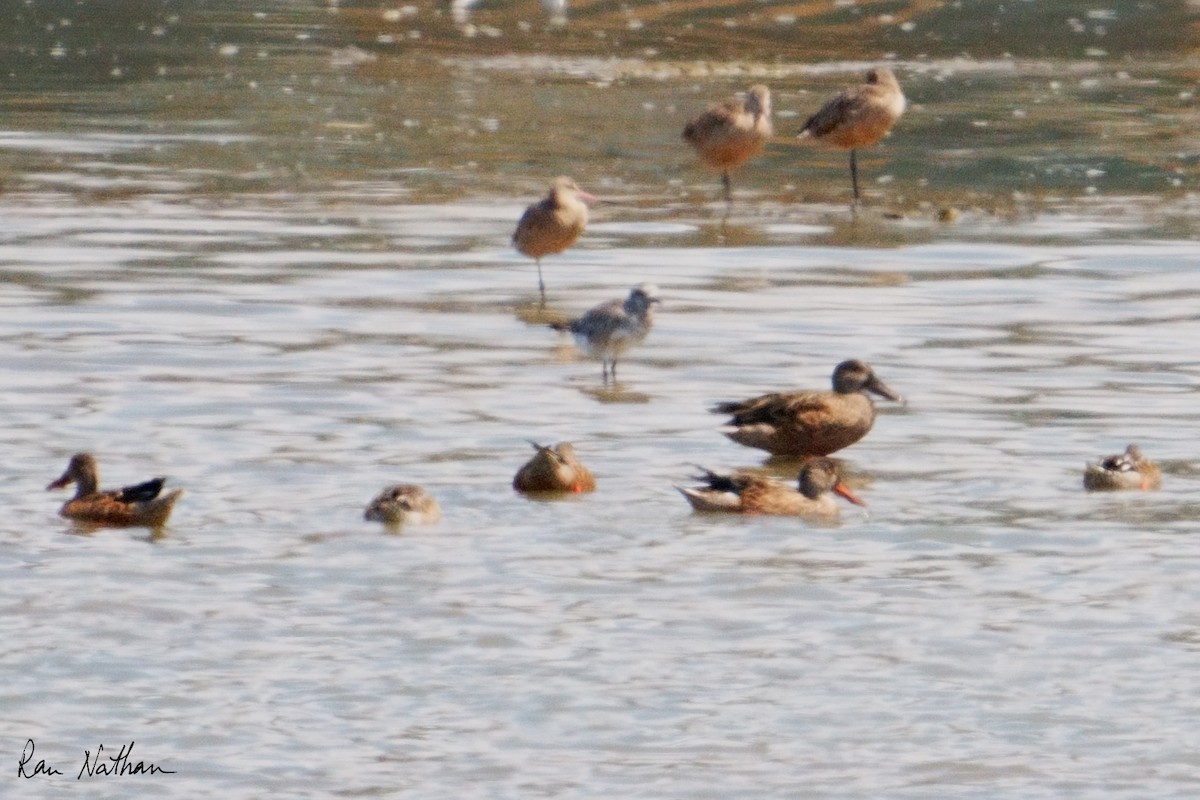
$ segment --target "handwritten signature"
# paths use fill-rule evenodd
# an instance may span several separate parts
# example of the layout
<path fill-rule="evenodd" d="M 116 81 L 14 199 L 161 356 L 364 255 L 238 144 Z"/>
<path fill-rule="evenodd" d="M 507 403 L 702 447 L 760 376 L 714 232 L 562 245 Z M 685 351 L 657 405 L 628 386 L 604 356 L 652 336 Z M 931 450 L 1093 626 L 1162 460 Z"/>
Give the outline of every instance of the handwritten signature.
<path fill-rule="evenodd" d="M 77 781 L 85 777 L 172 774 L 176 772 L 141 760 L 133 761 L 132 754 L 135 742 L 131 741 L 128 745 L 122 745 L 115 755 L 106 755 L 104 745 L 99 743 L 94 753 L 88 749 L 84 751 L 83 762 L 76 776 Z M 36 747 L 33 739 L 28 739 L 22 751 L 17 770 L 18 777 L 29 779 L 40 776 L 60 776 L 62 772 L 44 759 L 39 758 L 35 760 Z"/>

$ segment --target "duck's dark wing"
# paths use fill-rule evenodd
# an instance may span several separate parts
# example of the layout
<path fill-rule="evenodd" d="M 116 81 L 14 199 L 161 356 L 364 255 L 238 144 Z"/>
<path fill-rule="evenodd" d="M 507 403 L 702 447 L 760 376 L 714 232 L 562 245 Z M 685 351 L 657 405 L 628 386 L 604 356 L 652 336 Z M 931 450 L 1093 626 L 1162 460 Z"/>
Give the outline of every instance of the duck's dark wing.
<path fill-rule="evenodd" d="M 139 484 L 124 487 L 116 493 L 116 499 L 121 502 L 128 503 L 148 502 L 158 497 L 166 481 L 166 477 L 158 477 Z"/>
<path fill-rule="evenodd" d="M 794 424 L 803 419 L 806 414 L 823 412 L 827 404 L 827 393 L 818 391 L 800 391 L 802 392 L 772 393 L 744 401 L 726 402 L 717 404 L 710 409 L 714 413 L 730 414 L 733 425 L 769 424 L 773 425 Z"/>

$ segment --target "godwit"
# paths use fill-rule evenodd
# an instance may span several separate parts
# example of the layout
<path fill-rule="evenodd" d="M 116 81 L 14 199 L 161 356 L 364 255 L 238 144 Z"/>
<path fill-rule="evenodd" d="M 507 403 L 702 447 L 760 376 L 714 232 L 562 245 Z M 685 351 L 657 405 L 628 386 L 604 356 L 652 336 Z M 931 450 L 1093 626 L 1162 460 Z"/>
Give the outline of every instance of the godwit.
<path fill-rule="evenodd" d="M 608 381 L 610 375 L 615 385 L 617 360 L 625 351 L 645 338 L 653 326 L 654 306 L 662 303 L 657 296 L 657 287 L 644 283 L 633 289 L 625 300 L 613 300 L 594 307 L 581 317 L 567 323 L 554 323 L 550 326 L 556 330 L 570 332 L 578 345 L 589 357 L 602 359 L 602 374 L 604 382 Z"/>
<path fill-rule="evenodd" d="M 683 139 L 695 148 L 701 160 L 709 167 L 721 172 L 725 200 L 732 201 L 730 171 L 760 152 L 773 133 L 770 115 L 770 90 L 764 85 L 755 85 L 746 92 L 744 100 L 735 97 L 709 108 L 688 123 L 683 130 Z"/>
<path fill-rule="evenodd" d="M 166 478 L 161 477 L 115 490 L 99 490 L 98 469 L 95 458 L 89 453 L 78 453 L 73 456 L 62 476 L 48 485 L 47 490 L 62 488 L 73 482 L 76 486 L 76 495 L 60 508 L 60 516 L 96 525 L 120 527 L 137 526 L 158 527 L 165 523 L 176 501 L 183 493 L 183 489 L 175 489 L 160 497 Z"/>
<path fill-rule="evenodd" d="M 732 415 L 731 429 L 723 432 L 738 444 L 765 450 L 775 455 L 803 457 L 827 455 L 857 442 L 871 430 L 875 417 L 875 406 L 865 392 L 870 392 L 894 401 L 903 400 L 879 379 L 868 365 L 858 360 L 846 360 L 836 366 L 832 378 L 833 390 L 772 393 L 742 401 L 720 403 L 712 408 L 712 412 Z"/>
<path fill-rule="evenodd" d="M 696 511 L 704 511 L 775 515 L 779 516 L 836 517 L 840 512 L 829 492 L 831 491 L 858 505 L 866 505 L 841 482 L 836 464 L 829 458 L 817 458 L 806 463 L 798 476 L 798 489 L 757 474 L 741 472 L 724 475 L 705 470 L 699 478 L 705 485 L 694 488 L 676 486 Z"/>
<path fill-rule="evenodd" d="M 847 88 L 831 99 L 806 121 L 799 134 L 799 138 L 810 137 L 819 142 L 826 142 L 842 149 L 849 149 L 854 205 L 858 205 L 860 198 L 857 175 L 856 150 L 874 144 L 888 132 L 905 110 L 906 100 L 893 73 L 888 68 L 878 67 L 867 71 L 865 84 Z"/>
<path fill-rule="evenodd" d="M 535 259 L 538 270 L 538 282 L 542 303 L 546 303 L 540 261 L 543 256 L 563 252 L 576 241 L 586 226 L 588 219 L 587 202 L 595 201 L 593 196 L 579 189 L 574 180 L 564 175 L 553 180 L 546 198 L 528 207 L 520 219 L 511 240 L 519 252 Z"/>

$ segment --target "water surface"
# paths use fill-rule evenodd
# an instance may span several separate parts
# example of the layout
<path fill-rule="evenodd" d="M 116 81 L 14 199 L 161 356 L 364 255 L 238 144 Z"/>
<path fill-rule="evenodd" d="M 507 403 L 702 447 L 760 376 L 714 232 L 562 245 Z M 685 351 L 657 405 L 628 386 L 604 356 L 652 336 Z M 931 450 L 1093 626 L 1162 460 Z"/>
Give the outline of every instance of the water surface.
<path fill-rule="evenodd" d="M 88 797 L 296 797 L 1194 797 L 1196 786 L 1194 661 L 1200 629 L 1195 581 L 1197 333 L 1196 78 L 1182 5 L 1155 7 L 1163 25 L 1089 4 L 941 8 L 925 4 L 571 4 L 557 23 L 536 3 L 474 7 L 280 4 L 131 5 L 102 20 L 71 4 L 27 4 L 5 47 L 7 117 L 0 135 L 0 372 L 3 376 L 0 572 L 3 749 L 12 768 L 27 738 L 66 775 L 14 782 L 41 797 L 72 793 L 84 750 L 125 745 L 176 774 L 90 780 Z M 875 431 L 840 456 L 869 512 L 847 507 L 839 524 L 694 515 L 672 487 L 702 466 L 762 467 L 790 481 L 797 468 L 725 441 L 709 404 L 776 388 L 825 387 L 834 364 L 863 357 L 908 403 L 882 403 Z M 579 245 L 544 263 L 551 314 L 570 316 L 652 280 L 665 301 L 654 332 L 622 364 L 615 388 L 562 336 L 539 324 L 535 270 L 507 241 L 521 210 L 563 172 L 602 198 Z M 860 159 L 868 202 L 851 216 L 845 154 L 804 149 L 789 136 L 822 99 L 881 59 L 895 64 L 912 106 L 892 136 Z M 82 533 L 54 514 L 61 497 L 41 491 L 77 449 L 97 454 L 106 486 L 163 474 L 188 491 L 165 529 Z M 779 140 L 735 177 L 732 207 L 678 139 L 684 121 L 707 103 L 760 80 L 774 89 Z M 553 502 L 526 501 L 509 488 L 532 440 L 570 440 L 598 478 L 597 493 Z M 1082 465 L 1136 440 L 1166 472 L 1159 493 L 1089 496 L 1081 491 Z M 362 506 L 387 482 L 421 482 L 443 505 L 442 523 L 392 532 L 361 520 Z"/>

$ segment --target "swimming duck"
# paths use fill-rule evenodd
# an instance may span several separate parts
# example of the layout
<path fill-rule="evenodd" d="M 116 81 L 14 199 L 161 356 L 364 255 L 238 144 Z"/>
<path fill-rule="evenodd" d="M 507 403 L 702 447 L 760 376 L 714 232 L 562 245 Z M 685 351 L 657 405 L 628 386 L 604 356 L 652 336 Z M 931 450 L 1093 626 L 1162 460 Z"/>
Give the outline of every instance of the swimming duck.
<path fill-rule="evenodd" d="M 383 522 L 390 525 L 435 523 L 441 518 L 441 510 L 435 499 L 422 487 L 410 484 L 397 484 L 386 487 L 374 497 L 364 512 L 364 520 Z"/>
<path fill-rule="evenodd" d="M 829 455 L 858 441 L 871 430 L 875 417 L 874 403 L 865 393 L 870 392 L 900 403 L 903 399 L 880 380 L 866 363 L 853 359 L 839 363 L 832 374 L 832 391 L 807 391 L 772 393 L 742 401 L 724 402 L 712 407 L 711 412 L 732 415 L 731 428 L 723 433 L 738 444 L 765 450 L 775 455 L 800 457 Z"/>
<path fill-rule="evenodd" d="M 99 491 L 98 467 L 94 457 L 87 453 L 76 453 L 71 459 L 63 475 L 48 485 L 47 490 L 62 488 L 72 483 L 76 483 L 76 495 L 60 507 L 60 515 L 67 518 L 100 526 L 127 527 L 135 526 L 158 527 L 165 523 L 176 501 L 183 493 L 183 489 L 174 489 L 165 495 L 161 494 L 166 478 L 161 477 L 115 490 Z"/>
<path fill-rule="evenodd" d="M 780 516 L 835 517 L 839 514 L 838 506 L 830 495 L 831 491 L 860 506 L 866 505 L 842 483 L 835 463 L 829 458 L 818 458 L 808 461 L 801 470 L 798 479 L 798 490 L 770 478 L 758 474 L 740 471 L 725 475 L 706 470 L 698 479 L 704 481 L 704 485 L 696 488 L 676 487 L 696 511 L 776 515 Z"/>
<path fill-rule="evenodd" d="M 721 172 L 724 196 L 727 202 L 732 200 L 730 171 L 759 153 L 773 135 L 770 90 L 764 85 L 755 85 L 746 92 L 744 99 L 735 97 L 709 108 L 687 123 L 682 134 L 684 140 L 694 148 L 705 165 Z"/>
<path fill-rule="evenodd" d="M 592 474 L 577 458 L 572 445 L 566 442 L 561 442 L 552 447 L 543 446 L 534 442 L 529 442 L 537 452 L 517 473 L 513 481 L 514 490 L 525 493 L 560 492 L 581 493 L 595 491 L 595 480 Z"/>
<path fill-rule="evenodd" d="M 1123 453 L 1109 456 L 1097 463 L 1090 463 L 1086 466 L 1083 479 L 1084 487 L 1090 491 L 1121 490 L 1154 490 L 1161 487 L 1161 474 L 1159 468 L 1151 461 L 1146 459 L 1137 445 L 1131 443 Z"/>

